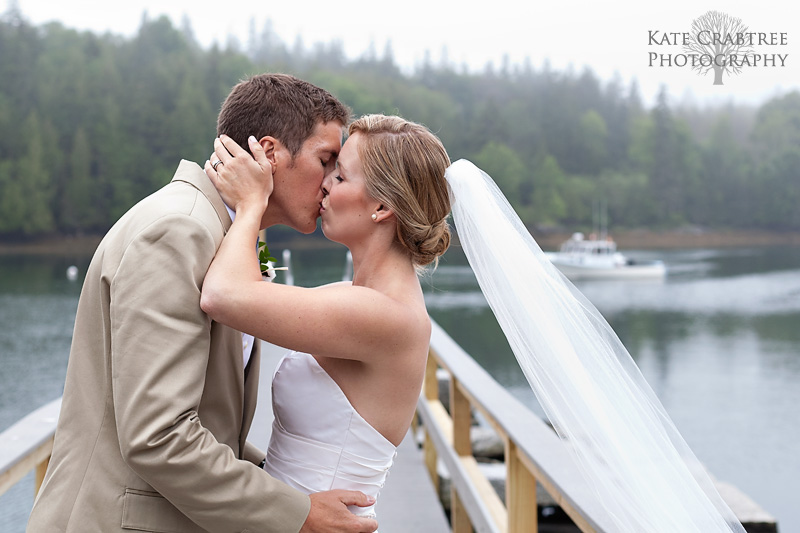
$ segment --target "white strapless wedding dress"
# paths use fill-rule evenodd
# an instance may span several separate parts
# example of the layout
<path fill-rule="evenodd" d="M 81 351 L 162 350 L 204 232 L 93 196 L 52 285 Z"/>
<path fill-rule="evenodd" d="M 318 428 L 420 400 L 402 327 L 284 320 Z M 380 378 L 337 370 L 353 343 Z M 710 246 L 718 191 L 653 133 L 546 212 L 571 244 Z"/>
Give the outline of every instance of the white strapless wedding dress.
<path fill-rule="evenodd" d="M 272 380 L 272 400 L 274 419 L 265 469 L 270 475 L 307 494 L 335 489 L 357 490 L 376 498 L 384 484 L 396 453 L 396 447 L 359 415 L 337 384 L 310 354 L 290 351 L 279 363 Z M 351 506 L 350 511 L 362 516 L 375 516 L 374 506 L 364 508 Z"/>

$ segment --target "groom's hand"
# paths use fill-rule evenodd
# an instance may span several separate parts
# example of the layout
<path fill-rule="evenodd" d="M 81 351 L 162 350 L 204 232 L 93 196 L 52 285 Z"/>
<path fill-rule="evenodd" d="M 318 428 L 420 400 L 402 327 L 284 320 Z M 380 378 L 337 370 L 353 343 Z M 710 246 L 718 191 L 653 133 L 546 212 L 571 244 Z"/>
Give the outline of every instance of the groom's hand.
<path fill-rule="evenodd" d="M 361 507 L 366 507 L 375 503 L 374 499 L 369 498 L 361 492 L 341 490 L 333 490 L 325 492 L 314 493 L 310 495 L 311 503 L 311 509 L 300 533 L 371 533 L 377 530 L 378 524 L 376 520 L 356 516 L 348 510 L 347 505 L 355 505 Z"/>

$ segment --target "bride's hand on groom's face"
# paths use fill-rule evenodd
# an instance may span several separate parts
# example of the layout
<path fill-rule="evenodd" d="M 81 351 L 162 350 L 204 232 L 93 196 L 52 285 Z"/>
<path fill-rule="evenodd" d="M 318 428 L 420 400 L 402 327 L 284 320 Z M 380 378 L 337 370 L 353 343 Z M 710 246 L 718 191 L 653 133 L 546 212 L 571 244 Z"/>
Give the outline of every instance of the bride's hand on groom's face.
<path fill-rule="evenodd" d="M 245 208 L 259 209 L 262 213 L 266 208 L 273 188 L 272 166 L 262 147 L 252 135 L 248 140 L 252 155 L 227 136 L 223 135 L 214 141 L 214 151 L 205 163 L 204 170 L 221 195 L 226 204 L 236 211 Z"/>

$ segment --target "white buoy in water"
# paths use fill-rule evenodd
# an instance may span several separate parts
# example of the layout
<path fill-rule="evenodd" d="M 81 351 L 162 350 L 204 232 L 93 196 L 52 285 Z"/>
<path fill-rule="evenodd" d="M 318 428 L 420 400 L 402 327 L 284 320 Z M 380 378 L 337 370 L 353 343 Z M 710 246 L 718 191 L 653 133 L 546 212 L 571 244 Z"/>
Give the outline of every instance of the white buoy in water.
<path fill-rule="evenodd" d="M 282 252 L 282 256 L 283 264 L 287 269 L 285 279 L 285 285 L 294 285 L 294 280 L 293 273 L 291 267 L 291 251 L 288 249 L 284 249 Z"/>
<path fill-rule="evenodd" d="M 66 276 L 68 280 L 73 281 L 77 280 L 78 275 L 79 271 L 77 267 L 74 265 L 72 265 L 67 268 L 66 272 Z"/>
<path fill-rule="evenodd" d="M 343 276 L 341 281 L 352 281 L 353 275 L 353 264 L 352 255 L 349 249 L 346 255 L 346 262 Z"/>

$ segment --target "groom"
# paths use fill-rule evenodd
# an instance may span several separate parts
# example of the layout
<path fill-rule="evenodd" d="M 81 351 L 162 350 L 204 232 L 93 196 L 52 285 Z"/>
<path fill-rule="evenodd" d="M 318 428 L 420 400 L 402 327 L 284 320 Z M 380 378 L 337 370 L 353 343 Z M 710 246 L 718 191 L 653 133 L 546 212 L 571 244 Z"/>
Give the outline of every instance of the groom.
<path fill-rule="evenodd" d="M 305 495 L 271 478 L 259 465 L 266 455 L 245 441 L 255 410 L 260 361 L 259 342 L 211 320 L 200 310 L 199 301 L 205 273 L 232 220 L 224 203 L 199 165 L 182 160 L 171 183 L 137 204 L 114 225 L 97 249 L 86 276 L 78 308 L 59 422 L 49 467 L 28 524 L 27 532 L 109 532 L 130 530 L 161 532 L 372 532 L 378 527 L 374 520 L 355 518 L 345 505 L 370 505 L 368 498 L 359 492 L 335 491 Z M 327 91 L 288 75 L 263 74 L 236 85 L 224 103 L 218 119 L 218 134 L 226 134 L 246 148 L 248 135 L 254 135 L 274 157 L 274 190 L 263 224 L 285 224 L 307 234 L 316 228 L 323 175 L 334 167 L 350 112 Z"/>

